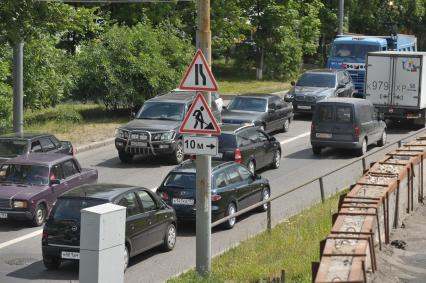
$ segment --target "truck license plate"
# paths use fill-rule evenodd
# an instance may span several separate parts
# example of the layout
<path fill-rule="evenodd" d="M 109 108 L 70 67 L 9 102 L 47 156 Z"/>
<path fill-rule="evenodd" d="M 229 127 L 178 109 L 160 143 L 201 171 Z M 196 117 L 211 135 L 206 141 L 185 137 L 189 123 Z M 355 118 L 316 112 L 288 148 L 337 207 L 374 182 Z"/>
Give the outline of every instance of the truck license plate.
<path fill-rule="evenodd" d="M 7 217 L 7 213 L 0 213 L 0 219 L 6 219 Z"/>
<path fill-rule="evenodd" d="M 80 258 L 80 253 L 78 252 L 74 252 L 62 251 L 61 254 L 61 258 L 66 259 L 70 259 L 79 260 Z"/>
<path fill-rule="evenodd" d="M 147 143 L 145 142 L 132 142 L 132 146 L 141 147 L 147 147 Z"/>
<path fill-rule="evenodd" d="M 182 205 L 194 205 L 194 199 L 185 199 L 177 198 L 173 198 L 172 201 L 173 204 Z"/>
<path fill-rule="evenodd" d="M 296 107 L 299 109 L 308 110 L 312 109 L 311 108 L 311 106 L 308 106 L 300 105 Z"/>
<path fill-rule="evenodd" d="M 332 134 L 328 133 L 316 133 L 316 137 L 319 138 L 325 138 L 329 139 L 332 138 Z"/>

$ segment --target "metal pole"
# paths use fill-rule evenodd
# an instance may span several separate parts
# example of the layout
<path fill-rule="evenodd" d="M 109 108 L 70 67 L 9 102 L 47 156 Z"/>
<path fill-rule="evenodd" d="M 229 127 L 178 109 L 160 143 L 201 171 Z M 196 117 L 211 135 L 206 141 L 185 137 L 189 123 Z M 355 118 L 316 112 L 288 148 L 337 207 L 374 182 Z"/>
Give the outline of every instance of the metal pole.
<path fill-rule="evenodd" d="M 196 181 L 197 185 L 196 196 L 196 269 L 199 274 L 203 276 L 208 275 L 211 270 L 211 157 L 198 155 L 196 161 Z M 210 20 L 210 0 L 198 0 L 198 15 L 197 46 L 203 53 L 209 65 L 211 66 L 211 43 Z M 211 105 L 211 96 L 210 92 L 203 92 L 203 95 L 210 108 Z M 211 135 L 202 135 L 206 137 Z"/>
<path fill-rule="evenodd" d="M 339 0 L 339 6 L 338 23 L 338 35 L 342 35 L 343 34 L 343 30 L 344 14 L 344 0 Z"/>
<path fill-rule="evenodd" d="M 23 50 L 24 42 L 21 41 L 13 46 L 13 90 L 14 94 L 13 105 L 13 131 L 16 133 L 23 133 Z"/>

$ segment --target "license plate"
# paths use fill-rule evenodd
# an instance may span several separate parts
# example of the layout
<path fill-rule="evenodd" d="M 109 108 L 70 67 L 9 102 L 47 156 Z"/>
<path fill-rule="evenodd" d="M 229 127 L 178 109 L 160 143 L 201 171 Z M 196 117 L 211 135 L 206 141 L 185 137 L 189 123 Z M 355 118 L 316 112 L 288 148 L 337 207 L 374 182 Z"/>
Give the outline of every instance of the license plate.
<path fill-rule="evenodd" d="M 6 219 L 7 217 L 7 213 L 0 213 L 0 219 Z"/>
<path fill-rule="evenodd" d="M 143 147 L 147 147 L 147 143 L 145 142 L 132 142 L 132 146 Z"/>
<path fill-rule="evenodd" d="M 61 258 L 66 259 L 70 259 L 79 260 L 80 258 L 80 253 L 78 252 L 74 252 L 62 251 L 61 254 Z"/>
<path fill-rule="evenodd" d="M 332 134 L 328 133 L 316 133 L 316 137 L 319 138 L 328 138 L 328 139 L 332 138 Z"/>
<path fill-rule="evenodd" d="M 187 199 L 173 198 L 172 201 L 173 204 L 182 205 L 194 205 L 194 199 Z"/>
<path fill-rule="evenodd" d="M 312 109 L 311 108 L 311 106 L 306 106 L 300 105 L 296 107 L 299 109 L 308 110 Z"/>

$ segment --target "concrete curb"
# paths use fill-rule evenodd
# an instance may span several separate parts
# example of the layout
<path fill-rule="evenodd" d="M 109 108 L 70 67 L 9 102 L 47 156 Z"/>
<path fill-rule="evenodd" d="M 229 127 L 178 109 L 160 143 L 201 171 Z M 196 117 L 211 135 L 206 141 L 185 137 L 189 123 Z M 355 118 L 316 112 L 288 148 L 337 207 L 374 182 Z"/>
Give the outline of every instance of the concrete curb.
<path fill-rule="evenodd" d="M 111 138 L 101 141 L 95 142 L 77 147 L 75 148 L 75 152 L 76 154 L 98 148 L 109 145 L 114 143 L 115 138 Z"/>

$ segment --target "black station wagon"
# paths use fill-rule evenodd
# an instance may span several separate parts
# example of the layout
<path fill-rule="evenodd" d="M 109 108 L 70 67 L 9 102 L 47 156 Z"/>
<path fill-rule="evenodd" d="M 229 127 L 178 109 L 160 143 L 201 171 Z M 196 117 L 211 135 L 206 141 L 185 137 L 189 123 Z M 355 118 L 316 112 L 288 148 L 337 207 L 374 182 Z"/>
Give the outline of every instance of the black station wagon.
<path fill-rule="evenodd" d="M 212 221 L 218 220 L 226 216 L 232 215 L 237 211 L 264 200 L 268 199 L 270 195 L 270 186 L 268 180 L 259 176 L 251 173 L 246 167 L 234 162 L 226 162 L 212 161 L 212 186 L 211 197 Z M 195 199 L 196 197 L 196 179 L 195 162 L 188 160 L 176 167 L 168 174 L 156 192 L 160 197 L 175 209 L 178 220 L 185 221 L 195 221 L 196 209 Z M 233 228 L 236 221 L 234 217 L 223 224 L 228 229 Z M 267 203 L 259 208 L 262 212 L 267 209 Z"/>
<path fill-rule="evenodd" d="M 377 143 L 380 147 L 386 143 L 386 123 L 379 118 L 375 109 L 371 102 L 364 99 L 352 98 L 335 98 L 318 102 L 313 116 L 311 130 L 311 143 L 314 154 L 320 154 L 322 149 L 326 147 L 347 148 L 356 150 L 357 154 L 361 156 L 366 153 L 368 145 Z"/>
<path fill-rule="evenodd" d="M 42 246 L 43 262 L 47 269 L 57 269 L 64 260 L 79 260 L 80 230 L 80 210 L 105 203 L 112 203 L 126 207 L 127 218 L 126 223 L 124 259 L 126 270 L 130 258 L 147 250 L 160 245 L 167 252 L 174 248 L 176 240 L 176 216 L 174 210 L 148 189 L 126 185 L 106 184 L 81 186 L 68 192 L 59 197 L 43 229 Z"/>

